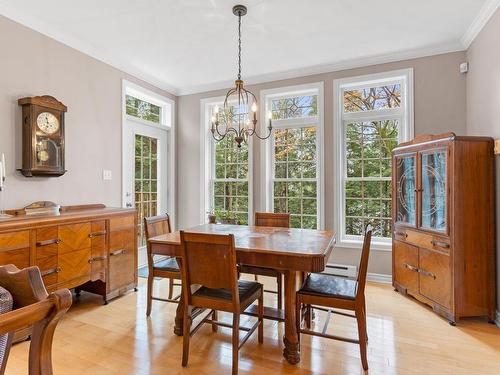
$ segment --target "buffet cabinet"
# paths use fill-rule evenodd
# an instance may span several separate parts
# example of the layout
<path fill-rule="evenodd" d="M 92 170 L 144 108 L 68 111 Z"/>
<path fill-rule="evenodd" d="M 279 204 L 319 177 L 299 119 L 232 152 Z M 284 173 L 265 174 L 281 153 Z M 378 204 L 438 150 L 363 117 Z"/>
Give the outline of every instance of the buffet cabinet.
<path fill-rule="evenodd" d="M 78 294 L 82 289 L 103 296 L 104 303 L 128 290 L 137 286 L 137 219 L 135 209 L 108 208 L 103 205 L 89 205 L 85 206 L 63 207 L 58 214 L 18 215 L 0 220 L 0 265 L 13 264 L 20 268 L 31 266 L 39 266 L 46 287 L 49 292 L 63 288 L 75 288 Z"/>
<path fill-rule="evenodd" d="M 495 246 L 494 147 L 493 139 L 484 137 L 462 137 L 448 133 L 443 135 L 418 137 L 412 141 L 401 144 L 393 151 L 392 161 L 393 239 L 393 285 L 398 292 L 410 295 L 432 307 L 434 311 L 443 316 L 453 325 L 462 317 L 485 316 L 493 322 L 495 310 Z"/>

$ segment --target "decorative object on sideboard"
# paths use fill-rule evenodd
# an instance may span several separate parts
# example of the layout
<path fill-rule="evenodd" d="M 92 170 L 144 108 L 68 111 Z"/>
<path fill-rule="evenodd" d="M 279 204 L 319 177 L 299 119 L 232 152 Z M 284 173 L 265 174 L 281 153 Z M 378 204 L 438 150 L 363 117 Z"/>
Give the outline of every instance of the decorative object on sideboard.
<path fill-rule="evenodd" d="M 22 107 L 23 134 L 22 157 L 22 167 L 19 171 L 26 177 L 40 176 L 49 177 L 56 177 L 61 176 L 66 172 L 65 167 L 65 127 L 64 118 L 67 107 L 52 96 L 45 95 L 39 96 L 22 98 L 18 100 L 18 104 Z"/>
<path fill-rule="evenodd" d="M 26 216 L 35 215 L 59 215 L 61 206 L 53 202 L 49 201 L 39 201 L 30 204 L 22 209 L 16 211 L 16 215 L 28 215 Z"/>
<path fill-rule="evenodd" d="M 232 10 L 234 15 L 238 17 L 238 74 L 235 83 L 235 87 L 230 89 L 226 95 L 221 112 L 216 105 L 213 110 L 210 130 L 215 141 L 222 141 L 228 134 L 233 133 L 234 139 L 240 149 L 242 142 L 246 143 L 248 138 L 254 136 L 262 140 L 269 138 L 272 132 L 272 123 L 271 114 L 268 114 L 268 132 L 266 136 L 260 136 L 257 132 L 256 128 L 257 122 L 257 100 L 255 95 L 244 87 L 244 82 L 241 78 L 241 17 L 247 14 L 247 8 L 243 5 L 235 5 Z M 253 114 L 250 119 L 250 112 Z"/>
<path fill-rule="evenodd" d="M 5 214 L 4 201 L 5 188 L 6 178 L 6 166 L 5 157 L 4 153 L 1 154 L 0 165 L 0 219 L 4 218 L 8 218 L 12 216 L 6 213 Z"/>

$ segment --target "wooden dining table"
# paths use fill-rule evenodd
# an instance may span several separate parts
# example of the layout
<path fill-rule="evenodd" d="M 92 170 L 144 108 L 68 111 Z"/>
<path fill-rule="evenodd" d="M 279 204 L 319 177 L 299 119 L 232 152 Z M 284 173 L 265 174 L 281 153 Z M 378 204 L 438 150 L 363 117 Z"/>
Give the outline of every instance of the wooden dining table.
<path fill-rule="evenodd" d="M 285 324 L 285 331 L 283 339 L 284 345 L 283 355 L 290 364 L 297 364 L 300 360 L 300 348 L 296 322 L 296 293 L 301 274 L 309 272 L 323 272 L 336 241 L 334 233 L 330 231 L 304 229 L 217 224 L 205 224 L 184 230 L 188 232 L 215 234 L 234 234 L 238 264 L 272 268 L 280 270 L 284 275 L 284 294 L 285 298 L 284 313 L 271 308 L 265 308 L 265 314 L 277 320 L 283 320 Z M 152 254 L 180 257 L 180 231 L 149 238 Z M 178 304 L 175 321 L 174 334 L 182 335 L 184 303 L 182 296 Z M 248 311 L 252 314 L 251 305 Z"/>

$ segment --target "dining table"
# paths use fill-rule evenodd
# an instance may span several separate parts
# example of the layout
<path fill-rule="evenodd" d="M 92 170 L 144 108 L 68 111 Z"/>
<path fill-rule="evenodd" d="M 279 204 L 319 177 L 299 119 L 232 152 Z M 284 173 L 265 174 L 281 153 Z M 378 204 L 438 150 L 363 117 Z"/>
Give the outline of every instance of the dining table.
<path fill-rule="evenodd" d="M 284 311 L 266 307 L 264 312 L 265 316 L 279 321 L 284 321 L 285 328 L 283 340 L 284 346 L 283 355 L 290 364 L 297 364 L 300 360 L 300 346 L 297 328 L 296 303 L 296 295 L 302 275 L 306 273 L 315 273 L 324 271 L 325 267 L 335 245 L 336 239 L 334 232 L 321 230 L 220 224 L 203 224 L 184 230 L 188 232 L 225 235 L 234 234 L 237 259 L 238 264 L 270 268 L 279 270 L 284 276 Z M 180 258 L 181 252 L 180 231 L 149 238 L 151 253 Z M 176 312 L 174 331 L 175 335 L 182 335 L 184 303 L 182 292 Z M 250 306 L 247 312 L 255 316 L 254 306 Z M 180 262 L 182 268 L 182 258 Z"/>

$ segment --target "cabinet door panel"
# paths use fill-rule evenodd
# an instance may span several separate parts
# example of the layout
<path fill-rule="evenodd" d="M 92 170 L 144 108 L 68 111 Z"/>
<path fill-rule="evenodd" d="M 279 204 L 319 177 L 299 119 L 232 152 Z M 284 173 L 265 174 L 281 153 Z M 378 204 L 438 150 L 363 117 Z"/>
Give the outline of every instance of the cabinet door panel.
<path fill-rule="evenodd" d="M 65 253 L 77 250 L 87 249 L 91 247 L 91 238 L 89 237 L 91 230 L 91 225 L 89 221 L 85 223 L 79 223 L 75 224 L 63 225 L 59 226 L 59 237 L 61 241 L 59 245 L 59 253 Z"/>
<path fill-rule="evenodd" d="M 418 276 L 419 278 L 418 269 L 419 264 L 418 253 L 418 248 L 414 246 L 398 241 L 394 241 L 394 277 L 396 282 L 411 291 L 418 292 Z"/>
<path fill-rule="evenodd" d="M 136 239 L 135 232 L 135 228 L 111 232 L 109 238 L 110 242 L 109 247 L 109 278 L 110 290 L 115 290 L 135 282 L 135 243 Z"/>
<path fill-rule="evenodd" d="M 420 293 L 424 296 L 436 302 L 445 307 L 450 308 L 451 306 L 451 283 L 450 256 L 421 248 L 419 250 L 419 281 Z"/>
<path fill-rule="evenodd" d="M 58 258 L 58 265 L 60 269 L 60 272 L 58 276 L 58 281 L 59 283 L 67 281 L 81 276 L 90 275 L 90 265 L 89 261 L 90 257 L 90 249 L 85 249 L 81 250 L 75 251 L 68 253 L 60 254 Z"/>
<path fill-rule="evenodd" d="M 447 232 L 447 214 L 446 210 L 447 202 L 447 149 L 441 149 L 430 152 L 422 152 L 421 157 L 421 227 L 427 229 L 443 232 Z"/>
<path fill-rule="evenodd" d="M 417 178 L 416 171 L 417 159 L 416 154 L 409 154 L 407 155 L 399 155 L 395 157 L 395 171 L 396 175 L 395 192 L 395 199 L 396 205 L 395 210 L 396 214 L 395 221 L 411 226 L 416 226 L 417 198 L 416 185 L 417 187 Z"/>
<path fill-rule="evenodd" d="M 16 232 L 0 233 L 0 265 L 13 264 L 19 268 L 24 268 L 29 266 L 30 262 L 30 235 L 29 231 L 20 231 Z"/>
<path fill-rule="evenodd" d="M 8 250 L 4 250 L 0 249 L 0 265 L 13 264 L 20 269 L 27 267 L 29 267 L 30 263 L 30 251 L 29 247 L 24 249 Z"/>

